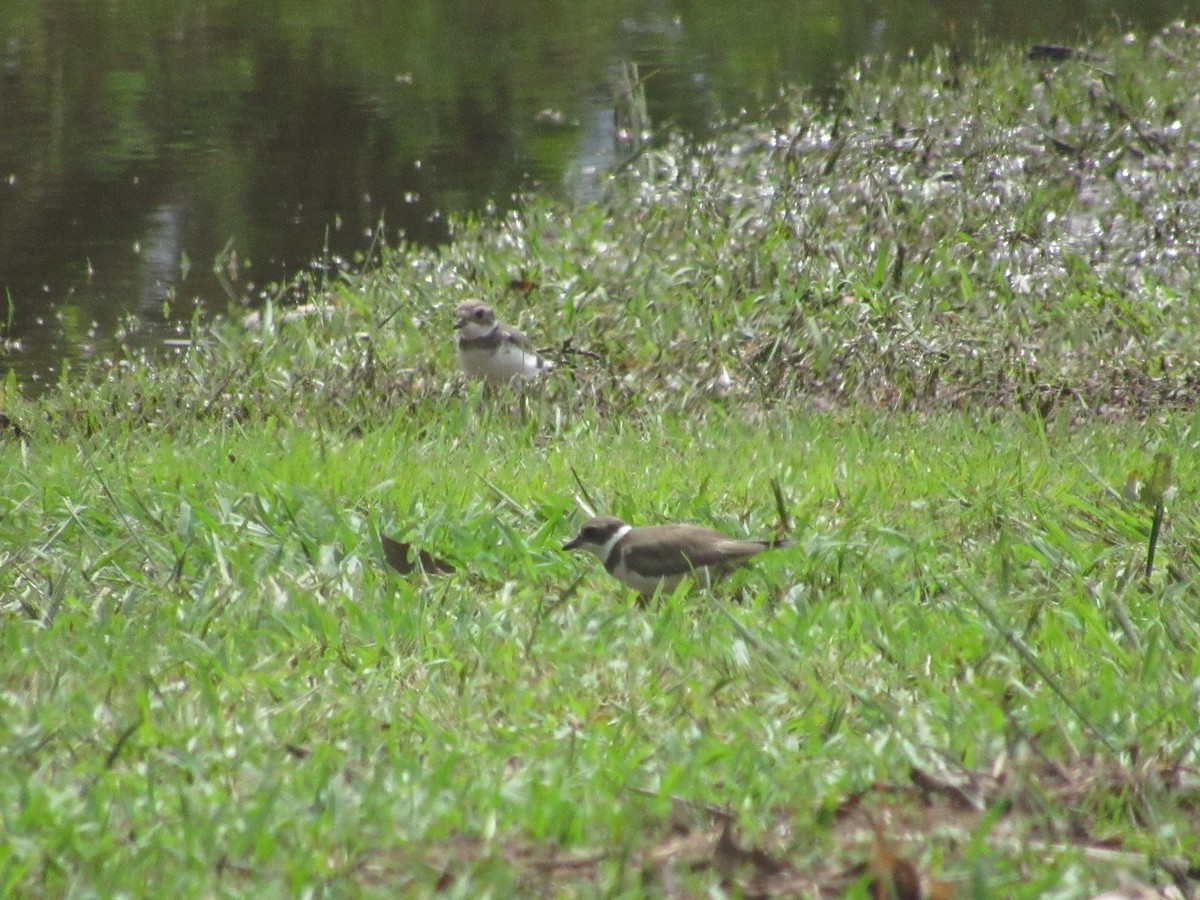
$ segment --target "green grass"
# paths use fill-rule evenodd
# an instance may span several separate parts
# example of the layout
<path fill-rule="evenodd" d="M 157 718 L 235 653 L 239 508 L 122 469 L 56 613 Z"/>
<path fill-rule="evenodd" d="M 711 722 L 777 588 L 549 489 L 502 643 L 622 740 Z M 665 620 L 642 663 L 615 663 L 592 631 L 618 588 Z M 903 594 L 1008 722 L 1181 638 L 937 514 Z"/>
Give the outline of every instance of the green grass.
<path fill-rule="evenodd" d="M 1153 160 L 1144 151 L 1157 96 L 1189 134 L 1200 112 L 1177 59 L 1195 35 L 1180 29 L 1151 44 L 1103 47 L 1104 61 L 1041 70 L 1010 56 L 948 76 L 936 61 L 851 85 L 839 122 L 794 97 L 776 125 L 742 124 L 699 152 L 670 141 L 644 157 L 601 204 L 572 209 L 538 197 L 502 222 L 467 223 L 445 251 L 393 250 L 380 270 L 311 288 L 325 313 L 248 332 L 233 322 L 197 327 L 195 348 L 177 363 L 129 359 L 33 400 L 7 386 L 0 477 L 0 894 L 489 895 L 867 894 L 869 873 L 893 851 L 966 897 L 1091 897 L 1126 873 L 1153 884 L 1186 883 L 1197 863 L 1198 617 L 1195 259 L 1163 221 L 1194 222 L 1195 175 L 1182 142 Z M 778 528 L 777 481 L 797 545 L 767 553 L 712 594 L 682 591 L 642 609 L 594 560 L 560 551 L 592 503 L 637 523 L 692 521 L 753 537 Z M 454 375 L 449 310 L 469 295 L 487 296 L 552 350 L 560 371 L 524 393 L 485 397 Z M 380 534 L 412 542 L 457 566 L 447 577 L 400 576 L 383 562 Z M 1089 150 L 1032 152 L 1031 136 L 1058 129 Z M 1152 574 L 1144 575 L 1154 504 L 1162 492 L 1166 511 Z M 1100 233 L 1058 224 L 1088 214 L 1106 218 Z M 1155 454 L 1173 459 L 1171 483 L 1154 483 Z M 526 299 L 503 287 L 521 274 L 538 282 Z"/>
<path fill-rule="evenodd" d="M 470 895 L 534 877 L 512 856 L 514 843 L 637 854 L 666 837 L 673 797 L 727 807 L 745 834 L 789 859 L 817 861 L 827 851 L 830 809 L 878 783 L 908 783 L 908 768 L 986 770 L 1002 761 L 1022 802 L 1043 804 L 1014 845 L 940 863 L 949 876 L 979 868 L 992 893 L 1014 896 L 1029 870 L 1101 878 L 1079 855 L 1077 837 L 1048 859 L 1020 841 L 1054 842 L 1048 821 L 1082 819 L 1089 834 L 1119 833 L 1134 853 L 1192 853 L 1193 798 L 1147 779 L 1141 766 L 1189 760 L 1195 736 L 1195 592 L 1166 574 L 1166 562 L 1194 574 L 1195 498 L 1179 498 L 1164 535 L 1159 573 L 1145 586 L 1140 577 L 1150 512 L 1118 495 L 1127 473 L 1147 460 L 1146 433 L 1138 426 L 1084 428 L 1056 440 L 1020 418 L 989 424 L 951 418 L 776 416 L 750 427 L 733 420 L 534 429 L 493 413 L 460 434 L 461 397 L 440 424 L 389 423 L 358 438 L 271 429 L 213 434 L 193 446 L 130 439 L 114 466 L 111 446 L 47 446 L 27 455 L 5 480 L 4 679 L 6 880 L 10 889 L 112 893 L 136 885 L 195 893 L 304 887 L 431 889 L 446 868 Z M 572 470 L 613 509 L 638 521 L 693 520 L 748 534 L 769 533 L 775 516 L 768 480 L 780 480 L 800 544 L 767 556 L 740 580 L 745 602 L 683 594 L 643 611 L 596 565 L 557 550 L 577 523 Z M 1082 780 L 1068 810 L 1021 783 L 1032 748 L 1066 765 L 1111 766 L 1112 777 Z M 454 576 L 403 579 L 382 565 L 377 530 L 411 539 L 460 565 Z M 1180 483 L 1195 479 L 1187 427 L 1160 430 L 1158 441 L 1179 448 Z M 639 880 L 608 859 L 597 882 L 634 891 Z M 1139 803 L 1154 809 L 1153 827 L 1130 827 Z M 466 835 L 483 843 L 470 853 L 455 844 Z"/>

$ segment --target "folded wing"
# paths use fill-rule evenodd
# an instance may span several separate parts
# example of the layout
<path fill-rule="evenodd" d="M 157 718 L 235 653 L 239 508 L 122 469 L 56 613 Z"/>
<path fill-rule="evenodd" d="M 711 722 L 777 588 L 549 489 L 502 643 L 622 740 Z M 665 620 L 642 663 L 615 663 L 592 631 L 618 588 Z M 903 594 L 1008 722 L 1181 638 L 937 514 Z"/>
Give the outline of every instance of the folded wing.
<path fill-rule="evenodd" d="M 732 568 L 772 546 L 771 542 L 761 541 L 735 540 L 720 532 L 693 526 L 652 526 L 640 530 L 644 533 L 637 544 L 624 549 L 623 557 L 627 566 L 648 578 L 659 578 L 683 575 L 696 570 L 711 567 L 722 569 Z"/>

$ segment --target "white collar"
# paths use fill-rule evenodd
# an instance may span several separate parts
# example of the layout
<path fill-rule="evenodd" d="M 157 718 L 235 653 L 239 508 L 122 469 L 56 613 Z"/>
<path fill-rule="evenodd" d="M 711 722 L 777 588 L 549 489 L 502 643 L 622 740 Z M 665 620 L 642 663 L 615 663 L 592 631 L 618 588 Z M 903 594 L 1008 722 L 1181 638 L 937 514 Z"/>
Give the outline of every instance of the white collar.
<path fill-rule="evenodd" d="M 624 524 L 607 540 L 601 549 L 600 557 L 606 566 L 612 553 L 615 549 L 616 544 L 626 535 L 632 530 L 632 525 Z"/>

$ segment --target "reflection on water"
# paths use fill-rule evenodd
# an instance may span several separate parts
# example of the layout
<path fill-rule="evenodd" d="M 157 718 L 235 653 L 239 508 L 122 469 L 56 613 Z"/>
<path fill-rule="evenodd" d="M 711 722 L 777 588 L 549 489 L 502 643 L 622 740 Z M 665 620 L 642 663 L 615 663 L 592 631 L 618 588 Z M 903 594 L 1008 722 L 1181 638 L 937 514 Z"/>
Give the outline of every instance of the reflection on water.
<path fill-rule="evenodd" d="M 769 103 L 781 84 L 795 81 L 828 92 L 846 67 L 865 54 L 920 52 L 951 39 L 969 48 L 977 34 L 1023 43 L 1077 40 L 1082 28 L 1113 27 L 1116 21 L 1150 27 L 1193 13 L 1200 2 L 1068 2 L 932 0 L 771 0 L 747 5 L 715 0 L 604 0 L 579 6 L 546 0 L 407 2 L 377 0 L 241 3 L 234 0 L 127 0 L 119 4 L 41 0 L 0 0 L 0 284 L 11 312 L 0 326 L 0 374 L 11 368 L 33 386 L 54 378 L 62 362 L 111 352 L 118 331 L 144 346 L 162 347 L 194 313 L 220 313 L 307 268 L 358 262 L 379 236 L 432 245 L 447 238 L 446 215 L 509 203 L 514 192 L 536 186 L 587 198 L 614 157 L 613 90 L 624 61 L 636 61 L 644 78 L 652 122 L 699 134 L 716 114 Z"/>

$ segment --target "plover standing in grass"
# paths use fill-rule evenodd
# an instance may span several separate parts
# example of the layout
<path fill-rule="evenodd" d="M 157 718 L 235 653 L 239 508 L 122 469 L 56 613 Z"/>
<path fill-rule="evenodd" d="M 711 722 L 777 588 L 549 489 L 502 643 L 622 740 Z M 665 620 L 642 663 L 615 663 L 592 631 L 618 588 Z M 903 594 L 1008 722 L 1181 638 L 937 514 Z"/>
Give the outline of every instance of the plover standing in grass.
<path fill-rule="evenodd" d="M 672 524 L 634 528 L 617 517 L 603 516 L 586 521 L 577 536 L 563 545 L 564 550 L 583 550 L 600 559 L 611 575 L 648 598 L 661 588 L 665 593 L 673 591 L 684 577 L 692 577 L 707 587 L 764 550 L 791 545 L 792 540 L 746 540 L 733 538 L 719 531 L 689 524 Z"/>
<path fill-rule="evenodd" d="M 523 333 L 498 321 L 492 308 L 478 300 L 467 300 L 457 305 L 455 328 L 459 333 L 457 341 L 458 358 L 461 368 L 469 377 L 480 379 L 492 384 L 506 383 L 518 378 L 535 378 L 551 368 L 552 364 L 539 357 L 531 342 Z"/>

